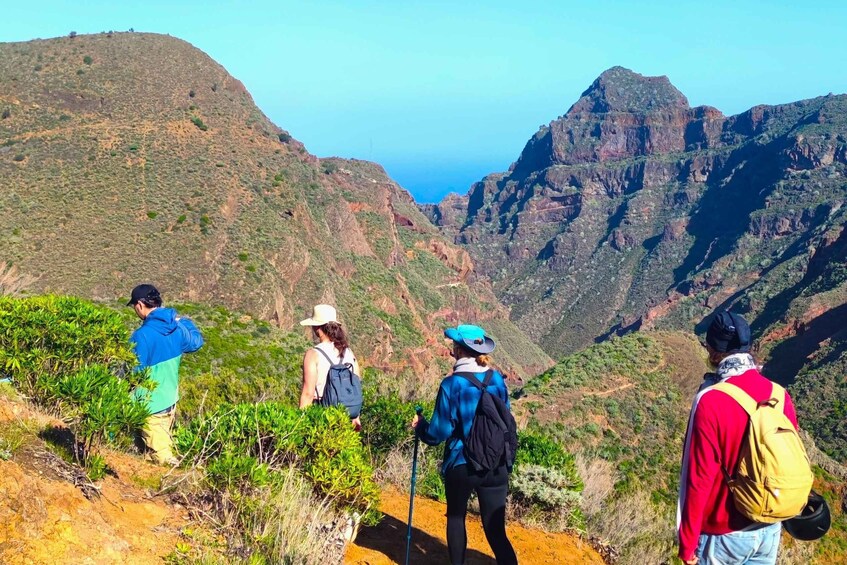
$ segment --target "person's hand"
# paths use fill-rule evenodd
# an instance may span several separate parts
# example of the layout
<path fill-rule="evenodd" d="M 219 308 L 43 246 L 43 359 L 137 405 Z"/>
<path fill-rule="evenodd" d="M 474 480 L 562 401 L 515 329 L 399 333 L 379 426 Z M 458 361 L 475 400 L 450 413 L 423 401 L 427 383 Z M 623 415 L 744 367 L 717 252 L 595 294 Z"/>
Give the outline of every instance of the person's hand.
<path fill-rule="evenodd" d="M 421 419 L 421 415 L 416 414 L 412 420 L 411 425 L 413 429 L 417 427 Z"/>
<path fill-rule="evenodd" d="M 355 417 L 352 421 L 353 426 L 355 431 L 359 432 L 362 428 L 362 425 L 359 417 Z"/>
<path fill-rule="evenodd" d="M 697 564 L 699 560 L 697 556 L 695 556 L 688 560 L 683 560 L 683 562 L 687 565 L 695 565 Z"/>

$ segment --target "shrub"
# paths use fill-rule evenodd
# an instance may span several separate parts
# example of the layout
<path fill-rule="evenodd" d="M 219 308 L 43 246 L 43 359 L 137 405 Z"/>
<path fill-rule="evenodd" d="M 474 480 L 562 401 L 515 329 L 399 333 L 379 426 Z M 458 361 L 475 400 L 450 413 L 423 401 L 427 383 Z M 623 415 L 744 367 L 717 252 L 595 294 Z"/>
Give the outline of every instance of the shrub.
<path fill-rule="evenodd" d="M 322 171 L 326 174 L 332 174 L 338 170 L 338 165 L 332 162 L 321 162 Z"/>
<path fill-rule="evenodd" d="M 205 124 L 201 118 L 196 116 L 191 116 L 191 121 L 196 127 L 202 131 L 207 131 L 209 127 Z"/>
<path fill-rule="evenodd" d="M 86 55 L 83 59 L 84 64 L 89 65 L 91 65 L 93 62 L 92 56 Z"/>
<path fill-rule="evenodd" d="M 137 362 L 128 342 L 129 332 L 119 315 L 107 309 L 77 298 L 54 296 L 38 296 L 24 299 L 0 298 L 0 375 L 11 378 L 21 393 L 36 400 L 55 397 L 56 383 L 90 365 L 102 365 L 114 374 L 125 374 L 133 386 L 143 378 L 126 370 Z"/>
<path fill-rule="evenodd" d="M 86 464 L 93 479 L 102 476 L 104 465 L 95 452 L 105 442 L 126 442 L 143 424 L 149 414 L 146 405 L 131 400 L 130 391 L 139 385 L 152 386 L 145 374 L 130 370 L 137 362 L 128 342 L 128 330 L 117 313 L 77 298 L 50 296 L 23 298 L 0 297 L 0 376 L 9 377 L 20 392 L 35 402 L 57 411 L 69 424 L 75 438 L 74 456 L 78 462 Z"/>
<path fill-rule="evenodd" d="M 11 115 L 11 113 L 10 109 L 7 108 L 3 110 L 2 114 L 0 114 L 0 118 L 6 120 L 4 119 L 8 119 Z"/>
<path fill-rule="evenodd" d="M 548 437 L 532 431 L 519 431 L 518 436 L 519 448 L 516 455 L 515 465 L 519 468 L 525 465 L 536 466 L 556 470 L 568 477 L 568 481 L 573 485 L 573 489 L 581 492 L 584 486 L 577 470 L 575 457 L 567 452 L 557 443 Z"/>
<path fill-rule="evenodd" d="M 143 426 L 149 414 L 146 405 L 133 400 L 130 394 L 133 388 L 128 380 L 116 378 L 104 365 L 92 365 L 57 380 L 54 387 L 56 402 L 82 450 L 77 456 L 78 462 L 105 442 L 113 439 L 130 437 Z"/>
<path fill-rule="evenodd" d="M 14 161 L 17 162 L 21 162 L 25 160 L 25 155 L 23 154 L 16 154 L 13 158 Z"/>
<path fill-rule="evenodd" d="M 582 486 L 580 482 L 575 484 L 571 476 L 558 470 L 530 464 L 522 466 L 514 472 L 510 482 L 510 495 L 514 503 L 527 507 L 531 511 L 551 512 L 563 517 L 565 524 L 569 527 L 584 528 L 584 519 L 579 507 L 581 498 L 579 492 Z"/>
<path fill-rule="evenodd" d="M 580 505 L 584 484 L 577 469 L 575 457 L 563 450 L 561 446 L 547 436 L 535 431 L 521 431 L 518 435 L 519 447 L 511 481 L 510 496 L 512 503 L 512 512 L 530 522 L 537 522 L 545 528 L 555 530 L 570 528 L 584 529 L 585 521 Z"/>
<path fill-rule="evenodd" d="M 286 132 L 283 132 L 278 134 L 278 138 L 280 142 L 285 143 L 289 142 L 292 138 L 290 134 Z"/>
<path fill-rule="evenodd" d="M 346 412 L 339 408 L 327 409 L 315 407 L 302 411 L 294 407 L 276 403 L 258 403 L 254 404 L 223 405 L 214 411 L 194 419 L 187 426 L 179 428 L 175 435 L 175 444 L 186 459 L 206 468 L 206 479 L 211 487 L 221 492 L 238 492 L 263 487 L 273 488 L 278 483 L 282 471 L 292 465 L 299 467 L 304 478 L 310 482 L 317 496 L 328 498 L 341 508 L 356 511 L 372 521 L 377 517 L 378 489 L 372 478 L 372 472 L 357 432 L 353 430 Z"/>
<path fill-rule="evenodd" d="M 158 215 L 158 213 L 154 211 L 148 211 L 147 213 L 147 217 L 150 219 L 155 219 Z"/>

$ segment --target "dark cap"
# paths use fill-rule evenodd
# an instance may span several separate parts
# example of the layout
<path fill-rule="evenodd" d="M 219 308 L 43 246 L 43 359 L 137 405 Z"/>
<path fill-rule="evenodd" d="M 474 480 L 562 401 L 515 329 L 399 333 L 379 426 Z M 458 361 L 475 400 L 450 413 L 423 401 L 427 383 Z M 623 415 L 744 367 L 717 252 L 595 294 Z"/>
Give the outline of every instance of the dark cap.
<path fill-rule="evenodd" d="M 140 301 L 159 299 L 161 298 L 158 290 L 151 284 L 141 284 L 132 289 L 131 298 L 127 305 L 128 306 L 133 306 Z"/>
<path fill-rule="evenodd" d="M 716 314 L 707 331 L 706 341 L 709 346 L 716 351 L 724 353 L 745 353 L 750 351 L 751 339 L 751 331 L 748 323 L 742 316 L 725 311 L 721 311 Z"/>

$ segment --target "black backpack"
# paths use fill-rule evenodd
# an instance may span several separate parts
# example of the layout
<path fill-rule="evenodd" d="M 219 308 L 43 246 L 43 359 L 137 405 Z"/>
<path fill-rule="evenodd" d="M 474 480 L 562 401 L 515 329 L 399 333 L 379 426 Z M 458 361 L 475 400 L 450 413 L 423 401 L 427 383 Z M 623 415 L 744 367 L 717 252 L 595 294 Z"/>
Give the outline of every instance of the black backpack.
<path fill-rule="evenodd" d="M 499 396 L 489 393 L 487 389 L 495 372 L 492 369 L 485 373 L 484 381 L 480 382 L 475 373 L 458 372 L 453 375 L 465 378 L 482 392 L 469 433 L 463 440 L 464 448 L 463 452 L 468 465 L 476 472 L 483 472 L 505 465 L 510 472 L 513 465 L 518 445 L 515 419 L 503 400 Z"/>
<path fill-rule="evenodd" d="M 340 405 L 346 408 L 351 419 L 358 417 L 361 411 L 363 400 L 361 378 L 354 373 L 352 364 L 343 362 L 343 352 L 339 363 L 335 363 L 322 349 L 316 348 L 326 359 L 330 365 L 323 394 L 319 400 L 319 404 L 326 407 Z"/>

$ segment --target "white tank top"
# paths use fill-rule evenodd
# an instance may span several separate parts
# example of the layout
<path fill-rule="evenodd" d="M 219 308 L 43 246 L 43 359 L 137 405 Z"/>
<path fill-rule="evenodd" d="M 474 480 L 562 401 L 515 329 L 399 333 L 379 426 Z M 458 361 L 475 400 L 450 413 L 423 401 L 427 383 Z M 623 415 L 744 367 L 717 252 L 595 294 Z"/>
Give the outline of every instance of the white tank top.
<path fill-rule="evenodd" d="M 332 342 L 323 342 L 314 347 L 323 351 L 334 361 L 340 361 L 340 363 L 348 363 L 352 365 L 355 361 L 355 356 L 349 348 L 345 350 L 343 358 L 339 360 L 339 352 Z M 318 354 L 318 364 L 317 373 L 316 392 L 318 400 L 322 397 L 330 367 L 330 364 L 323 355 Z"/>

